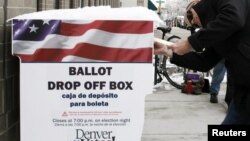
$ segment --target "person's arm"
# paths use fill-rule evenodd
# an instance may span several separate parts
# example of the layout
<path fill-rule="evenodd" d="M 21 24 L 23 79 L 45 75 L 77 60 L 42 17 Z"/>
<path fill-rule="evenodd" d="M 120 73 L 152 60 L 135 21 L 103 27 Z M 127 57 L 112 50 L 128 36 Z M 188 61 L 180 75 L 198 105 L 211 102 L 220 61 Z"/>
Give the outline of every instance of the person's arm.
<path fill-rule="evenodd" d="M 171 63 L 175 64 L 179 66 L 195 70 L 205 72 L 209 70 L 215 66 L 221 59 L 217 53 L 215 51 L 213 47 L 207 49 L 201 53 L 195 52 L 190 52 L 186 54 L 182 55 L 178 55 L 178 54 L 172 52 L 171 49 L 168 48 L 168 46 L 156 41 L 155 43 L 154 41 L 154 54 L 159 55 L 164 55 L 171 58 Z"/>
<path fill-rule="evenodd" d="M 245 20 L 248 13 L 248 0 L 204 0 L 204 5 L 207 1 L 207 3 L 211 2 L 217 9 L 218 14 L 217 14 L 216 18 L 208 23 L 206 27 L 191 35 L 188 39 L 189 43 L 191 44 L 193 49 L 197 51 L 200 51 L 204 48 L 214 45 L 222 41 L 224 41 L 244 27 L 246 21 Z M 209 10 L 206 10 L 206 12 L 209 12 Z"/>
<path fill-rule="evenodd" d="M 184 55 L 178 55 L 174 53 L 171 59 L 171 63 L 175 64 L 179 66 L 203 72 L 206 72 L 213 68 L 222 58 L 215 52 L 213 48 L 209 48 L 204 51 L 205 52 L 199 53 L 195 52 L 191 52 Z"/>

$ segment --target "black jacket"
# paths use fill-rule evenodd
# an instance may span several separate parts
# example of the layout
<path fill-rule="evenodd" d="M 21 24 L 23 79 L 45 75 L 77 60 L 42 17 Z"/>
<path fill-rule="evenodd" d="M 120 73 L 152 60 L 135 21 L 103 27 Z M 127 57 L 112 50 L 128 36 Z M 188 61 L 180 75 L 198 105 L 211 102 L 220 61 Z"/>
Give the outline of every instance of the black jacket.
<path fill-rule="evenodd" d="M 194 49 L 198 51 L 202 50 L 204 48 L 208 48 L 213 47 L 219 56 L 227 60 L 227 67 L 234 77 L 235 82 L 240 85 L 250 87 L 250 25 L 250 15 L 249 11 L 250 5 L 250 0 L 203 0 L 197 4 L 198 9 L 203 9 L 201 10 L 197 10 L 204 28 L 200 30 L 196 33 L 190 36 L 188 39 Z"/>
<path fill-rule="evenodd" d="M 229 52 L 227 48 L 221 48 L 226 44 L 231 47 L 234 46 L 234 47 L 238 46 L 238 47 L 242 44 L 250 45 L 250 23 L 249 4 L 250 4 L 249 0 L 203 0 L 194 7 L 194 8 L 199 16 L 204 27 L 203 29 L 189 37 L 189 41 L 195 50 L 200 51 L 204 48 L 210 47 L 215 45 L 217 46 L 216 50 L 220 52 L 220 55 L 224 55 Z M 219 46 L 216 44 L 220 44 L 223 43 L 223 46 Z"/>
<path fill-rule="evenodd" d="M 226 65 L 228 73 L 232 76 L 234 87 L 234 99 L 237 105 L 245 105 L 242 107 L 247 107 L 250 112 L 250 15 L 249 11 L 250 5 L 250 0 L 203 0 L 194 7 L 201 20 L 202 24 L 204 28 L 195 33 L 191 35 L 188 39 L 193 48 L 197 51 L 201 51 L 205 49 L 202 53 L 198 53 L 194 52 L 181 56 L 174 54 L 171 62 L 181 66 L 200 71 L 207 71 L 212 68 L 223 58 L 226 60 Z"/>

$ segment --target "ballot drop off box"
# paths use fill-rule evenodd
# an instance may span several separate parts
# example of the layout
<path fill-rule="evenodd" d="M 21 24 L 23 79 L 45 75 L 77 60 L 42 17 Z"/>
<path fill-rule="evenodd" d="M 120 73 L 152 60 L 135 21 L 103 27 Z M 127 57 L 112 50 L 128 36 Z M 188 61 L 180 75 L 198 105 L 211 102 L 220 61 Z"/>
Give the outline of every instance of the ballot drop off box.
<path fill-rule="evenodd" d="M 144 99 L 146 95 L 152 93 L 153 81 L 152 46 L 153 48 L 153 28 L 154 22 L 150 20 L 111 19 L 107 20 L 103 19 L 76 19 L 72 20 L 62 19 L 35 18 L 31 19 L 22 18 L 12 19 L 13 24 L 12 31 L 12 41 L 13 55 L 18 56 L 20 60 L 20 113 L 21 141 L 140 141 L 142 133 L 144 121 Z"/>

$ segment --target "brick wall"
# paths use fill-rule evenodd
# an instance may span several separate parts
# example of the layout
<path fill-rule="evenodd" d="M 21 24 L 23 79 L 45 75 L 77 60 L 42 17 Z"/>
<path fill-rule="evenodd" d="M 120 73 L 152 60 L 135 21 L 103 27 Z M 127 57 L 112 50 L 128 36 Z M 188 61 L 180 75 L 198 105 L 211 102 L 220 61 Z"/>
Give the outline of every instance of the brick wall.
<path fill-rule="evenodd" d="M 19 61 L 17 57 L 11 55 L 11 23 L 5 21 L 18 15 L 42 10 L 47 10 L 55 8 L 56 0 L 0 0 L 0 141 L 19 141 L 20 139 L 19 104 Z M 74 0 L 74 7 L 88 6 L 95 5 L 112 5 L 112 7 L 119 7 L 120 0 Z M 70 0 L 60 0 L 59 8 L 70 8 Z"/>
<path fill-rule="evenodd" d="M 19 62 L 18 58 L 11 55 L 11 23 L 5 21 L 8 19 L 21 14 L 28 13 L 36 11 L 36 2 L 33 0 L 1 0 L 0 5 L 0 141 L 19 141 L 20 137 L 19 130 L 19 76 Z"/>

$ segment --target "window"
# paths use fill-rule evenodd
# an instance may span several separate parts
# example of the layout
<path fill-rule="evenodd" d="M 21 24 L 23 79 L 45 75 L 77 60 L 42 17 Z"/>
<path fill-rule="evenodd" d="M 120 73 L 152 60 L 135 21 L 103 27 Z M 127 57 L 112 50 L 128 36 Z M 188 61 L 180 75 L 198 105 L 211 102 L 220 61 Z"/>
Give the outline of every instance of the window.
<path fill-rule="evenodd" d="M 42 6 L 43 0 L 37 0 L 37 11 L 42 11 L 43 6 L 42 8 Z"/>
<path fill-rule="evenodd" d="M 60 9 L 61 7 L 61 0 L 55 0 L 55 9 Z"/>
<path fill-rule="evenodd" d="M 75 0 L 70 0 L 70 6 L 68 7 L 72 8 L 75 8 Z"/>

